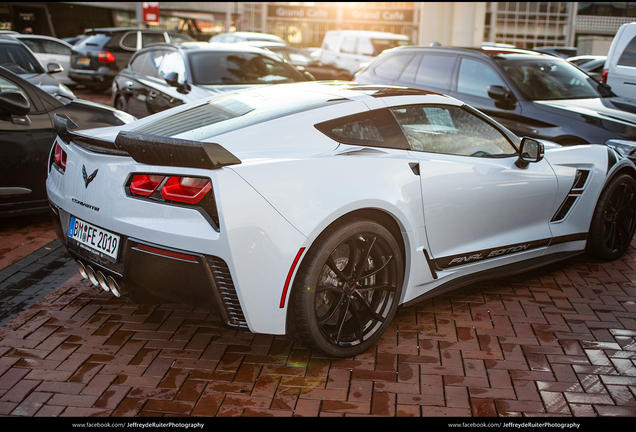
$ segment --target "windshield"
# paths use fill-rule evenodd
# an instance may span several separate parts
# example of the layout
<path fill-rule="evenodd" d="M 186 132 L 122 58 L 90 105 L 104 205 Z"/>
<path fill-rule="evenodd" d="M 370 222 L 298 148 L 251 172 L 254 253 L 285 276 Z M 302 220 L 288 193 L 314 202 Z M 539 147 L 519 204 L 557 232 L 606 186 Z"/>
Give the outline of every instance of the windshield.
<path fill-rule="evenodd" d="M 197 52 L 189 55 L 190 62 L 193 79 L 193 83 L 199 85 L 232 85 L 255 84 L 270 84 L 303 81 L 301 75 L 290 66 L 284 63 L 262 55 L 245 52 Z"/>
<path fill-rule="evenodd" d="M 555 100 L 562 99 L 595 98 L 612 96 L 612 93 L 599 83 L 577 68 L 565 61 L 548 59 L 542 60 L 534 59 L 530 60 L 515 60 L 501 61 L 501 66 L 527 100 Z"/>
<path fill-rule="evenodd" d="M 1 66 L 18 75 L 39 74 L 44 72 L 40 64 L 37 60 L 28 50 L 24 45 L 8 45 L 0 44 L 0 66 Z"/>

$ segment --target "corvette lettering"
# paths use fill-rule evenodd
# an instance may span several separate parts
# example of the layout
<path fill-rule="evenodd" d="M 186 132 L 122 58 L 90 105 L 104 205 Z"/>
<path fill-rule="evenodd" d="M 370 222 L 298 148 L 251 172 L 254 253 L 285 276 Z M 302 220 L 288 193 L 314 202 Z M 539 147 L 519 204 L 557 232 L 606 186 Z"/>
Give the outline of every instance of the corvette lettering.
<path fill-rule="evenodd" d="M 100 209 L 99 207 L 96 207 L 92 205 L 85 203 L 74 198 L 72 198 L 72 202 L 73 202 L 80 205 L 92 210 L 97 211 L 101 210 Z"/>

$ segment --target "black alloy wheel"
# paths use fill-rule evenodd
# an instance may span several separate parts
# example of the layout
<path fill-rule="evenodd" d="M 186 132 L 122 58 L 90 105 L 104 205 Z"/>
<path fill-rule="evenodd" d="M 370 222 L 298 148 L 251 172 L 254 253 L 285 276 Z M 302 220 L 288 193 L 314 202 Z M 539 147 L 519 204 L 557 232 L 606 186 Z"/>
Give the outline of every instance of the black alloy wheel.
<path fill-rule="evenodd" d="M 404 276 L 404 265 L 400 247 L 389 231 L 373 221 L 357 220 L 327 230 L 316 242 L 303 261 L 295 282 L 290 306 L 296 332 L 296 338 L 301 344 L 333 357 L 350 357 L 363 352 L 377 342 L 389 325 L 398 307 Z"/>
<path fill-rule="evenodd" d="M 622 174 L 613 179 L 608 185 L 599 199 L 591 224 L 587 247 L 587 251 L 597 258 L 605 260 L 614 260 L 619 258 L 628 250 L 636 228 L 636 182 L 630 175 Z"/>

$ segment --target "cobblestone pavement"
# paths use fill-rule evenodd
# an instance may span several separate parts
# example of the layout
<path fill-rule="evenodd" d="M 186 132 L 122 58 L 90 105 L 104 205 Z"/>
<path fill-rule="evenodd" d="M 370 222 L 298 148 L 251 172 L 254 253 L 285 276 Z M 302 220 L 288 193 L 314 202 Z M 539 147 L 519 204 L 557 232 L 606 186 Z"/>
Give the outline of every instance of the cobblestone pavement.
<path fill-rule="evenodd" d="M 636 415 L 636 242 L 623 259 L 603 264 L 582 256 L 517 276 L 477 283 L 400 310 L 396 319 L 377 345 L 353 359 L 325 358 L 279 337 L 224 329 L 215 310 L 171 304 L 137 305 L 118 299 L 81 279 L 56 239 L 46 217 L 0 220 L 0 315 L 0 416 L 9 417 L 187 417 L 191 418 L 253 416 L 310 417 L 353 416 L 462 418 L 466 417 L 553 417 L 560 421 L 567 417 L 587 418 Z"/>

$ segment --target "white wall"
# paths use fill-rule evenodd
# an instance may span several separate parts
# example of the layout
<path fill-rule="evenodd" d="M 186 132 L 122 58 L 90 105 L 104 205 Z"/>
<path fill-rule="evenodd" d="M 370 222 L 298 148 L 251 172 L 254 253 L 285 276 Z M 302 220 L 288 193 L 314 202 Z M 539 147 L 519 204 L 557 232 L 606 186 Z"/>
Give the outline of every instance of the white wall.
<path fill-rule="evenodd" d="M 436 41 L 444 46 L 478 47 L 482 46 L 485 23 L 486 3 L 482 2 L 422 2 L 418 4 L 420 8 L 419 37 L 417 44 L 427 46 Z"/>

